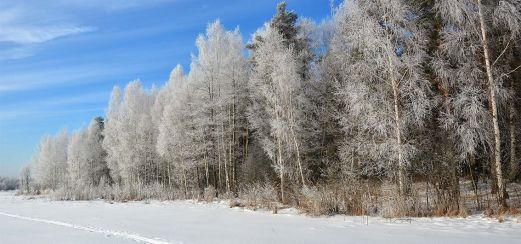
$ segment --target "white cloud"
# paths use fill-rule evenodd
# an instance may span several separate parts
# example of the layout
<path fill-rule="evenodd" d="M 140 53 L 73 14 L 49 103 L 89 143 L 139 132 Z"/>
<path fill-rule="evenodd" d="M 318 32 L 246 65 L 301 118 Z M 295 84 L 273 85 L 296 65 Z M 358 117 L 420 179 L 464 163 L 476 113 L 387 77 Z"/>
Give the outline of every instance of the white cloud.
<path fill-rule="evenodd" d="M 95 107 L 79 108 L 64 109 L 48 108 L 35 108 L 21 109 L 5 111 L 0 111 L 0 122 L 12 121 L 23 118 L 24 119 L 33 119 L 48 118 L 52 117 L 55 118 L 61 116 L 69 116 L 73 114 L 83 114 L 89 112 L 103 111 L 103 106 L 93 106 Z"/>
<path fill-rule="evenodd" d="M 2 0 L 0 4 L 0 44 L 6 44 L 0 47 L 0 60 L 7 60 L 20 59 L 32 56 L 36 53 L 36 44 L 44 43 L 58 38 L 94 31 L 94 27 L 76 25 L 66 18 L 62 18 L 59 13 L 53 10 L 43 9 L 38 6 L 33 6 L 25 2 L 6 1 Z"/>
<path fill-rule="evenodd" d="M 32 48 L 28 47 L 14 47 L 16 48 L 11 48 L 3 50 L 4 49 L 0 49 L 0 61 L 7 60 L 12 60 L 21 59 L 32 56 L 34 55 L 34 51 Z"/>
<path fill-rule="evenodd" d="M 49 41 L 58 38 L 71 35 L 87 32 L 94 31 L 95 29 L 91 27 L 65 26 L 4 26 L 0 25 L 0 42 L 10 42 L 20 44 L 26 44 L 41 43 Z"/>
<path fill-rule="evenodd" d="M 155 5 L 172 2 L 177 0 L 88 0 L 90 1 L 82 0 L 53 0 L 62 5 L 71 7 L 88 8 L 94 8 L 107 10 L 112 11 L 117 10 L 121 10 L 140 7 L 154 6 Z"/>
<path fill-rule="evenodd" d="M 94 31 L 95 29 L 91 27 L 78 26 L 70 23 L 53 23 L 54 21 L 49 21 L 50 18 L 48 18 L 36 11 L 24 6 L 17 6 L 13 7 L 5 7 L 0 10 L 0 42 L 8 42 L 21 45 L 48 42 L 47 41 L 62 37 L 87 32 Z"/>
<path fill-rule="evenodd" d="M 52 115 L 67 114 L 84 111 L 101 110 L 104 108 L 99 104 L 105 104 L 111 94 L 106 91 L 99 91 L 97 92 L 60 96 L 49 97 L 42 99 L 26 102 L 19 102 L 8 104 L 0 104 L 0 122 L 10 120 L 16 119 L 21 117 L 25 118 L 29 118 Z"/>

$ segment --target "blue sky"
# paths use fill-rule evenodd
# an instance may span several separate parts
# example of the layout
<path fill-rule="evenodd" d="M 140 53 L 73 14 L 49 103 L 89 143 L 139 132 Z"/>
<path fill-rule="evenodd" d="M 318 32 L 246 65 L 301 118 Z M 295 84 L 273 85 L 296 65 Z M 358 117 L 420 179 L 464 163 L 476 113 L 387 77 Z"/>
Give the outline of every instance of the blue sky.
<path fill-rule="evenodd" d="M 198 35 L 204 32 L 207 24 L 219 18 L 227 30 L 239 26 L 245 40 L 249 40 L 253 32 L 275 14 L 277 0 L 114 0 L 0 0 L 0 176 L 16 176 L 20 168 L 30 160 L 42 135 L 54 134 L 63 128 L 73 131 L 87 125 L 92 118 L 104 115 L 112 87 L 117 84 L 123 86 L 131 80 L 138 79 L 148 86 L 154 83 L 160 85 L 167 79 L 171 69 L 180 62 L 187 71 L 192 53 L 196 53 L 195 40 Z M 330 0 L 287 0 L 288 8 L 303 16 L 319 21 L 330 16 Z"/>

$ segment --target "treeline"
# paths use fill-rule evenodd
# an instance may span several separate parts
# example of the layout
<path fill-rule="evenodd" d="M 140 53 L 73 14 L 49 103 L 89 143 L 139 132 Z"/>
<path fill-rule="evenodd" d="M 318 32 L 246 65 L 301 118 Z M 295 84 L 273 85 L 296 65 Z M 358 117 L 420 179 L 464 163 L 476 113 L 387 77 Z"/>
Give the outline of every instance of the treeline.
<path fill-rule="evenodd" d="M 0 177 L 0 191 L 5 191 L 16 190 L 18 187 L 18 181 L 16 178 Z"/>
<path fill-rule="evenodd" d="M 31 165 L 21 173 L 21 190 L 27 192 L 52 191 L 67 199 L 105 198 L 123 200 L 148 198 L 238 198 L 253 206 L 281 203 L 299 206 L 319 213 L 380 214 L 407 215 L 457 212 L 466 208 L 461 192 L 463 179 L 470 180 L 478 207 L 483 207 L 480 203 L 480 183 L 490 185 L 499 207 L 508 206 L 507 184 L 519 179 L 519 118 L 521 86 L 521 3 L 516 0 L 431 0 L 419 1 L 397 0 L 351 0 L 340 4 L 330 19 L 317 23 L 286 10 L 286 3 L 279 4 L 275 16 L 256 32 L 250 42 L 245 44 L 238 29 L 229 32 L 217 21 L 209 25 L 205 34 L 196 39 L 198 54 L 194 56 L 188 74 L 178 65 L 164 86 L 147 90 L 137 81 L 130 82 L 123 91 L 117 86 L 113 90 L 105 119 L 97 117 L 86 129 L 69 134 L 65 131 L 43 138 Z M 431 188 L 432 199 L 427 195 L 427 208 L 419 195 L 418 184 Z"/>

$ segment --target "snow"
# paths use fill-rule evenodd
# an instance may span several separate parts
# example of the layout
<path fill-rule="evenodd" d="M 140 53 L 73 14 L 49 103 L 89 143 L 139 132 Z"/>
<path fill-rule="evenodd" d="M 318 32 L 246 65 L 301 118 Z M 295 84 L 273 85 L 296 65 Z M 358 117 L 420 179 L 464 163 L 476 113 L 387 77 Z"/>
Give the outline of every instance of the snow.
<path fill-rule="evenodd" d="M 26 197 L 15 196 L 13 192 L 0 192 L 0 243 L 148 243 L 156 244 L 179 243 L 265 243 L 273 244 L 284 243 L 466 243 L 521 243 L 521 225 L 516 218 L 508 219 L 501 223 L 496 220 L 477 215 L 466 218 L 428 218 L 396 219 L 392 220 L 373 217 L 368 218 L 344 216 L 324 217 L 311 217 L 300 215 L 293 209 L 280 210 L 277 215 L 266 211 L 253 211 L 240 208 L 230 208 L 224 203 L 205 204 L 192 201 L 110 203 L 102 201 L 79 201 L 75 202 L 53 201 L 44 198 L 30 199 Z"/>

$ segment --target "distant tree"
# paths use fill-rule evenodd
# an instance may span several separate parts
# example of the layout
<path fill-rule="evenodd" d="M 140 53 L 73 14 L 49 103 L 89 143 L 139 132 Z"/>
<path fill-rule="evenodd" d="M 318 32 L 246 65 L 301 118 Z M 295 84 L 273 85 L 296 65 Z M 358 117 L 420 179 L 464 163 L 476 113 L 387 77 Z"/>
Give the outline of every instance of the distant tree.
<path fill-rule="evenodd" d="M 31 189 L 32 180 L 31 171 L 31 167 L 30 165 L 26 165 L 21 169 L 19 177 L 19 191 L 23 194 L 25 194 L 30 193 Z"/>
<path fill-rule="evenodd" d="M 45 136 L 41 141 L 38 150 L 33 160 L 35 176 L 34 176 L 35 182 L 45 189 L 50 189 L 55 190 L 62 186 L 68 182 L 67 171 L 67 154 L 69 139 L 68 134 L 66 130 L 63 130 L 55 136 Z"/>
<path fill-rule="evenodd" d="M 106 161 L 106 152 L 102 147 L 104 123 L 102 117 L 96 117 L 90 124 L 88 128 L 79 131 L 72 134 L 70 143 L 68 149 L 68 175 L 70 178 L 72 184 L 83 187 L 87 187 L 98 186 L 103 177 L 105 181 L 110 181 L 109 170 Z"/>
<path fill-rule="evenodd" d="M 108 165 L 115 179 L 121 178 L 123 184 L 134 185 L 137 183 L 146 184 L 157 180 L 157 165 L 158 159 L 155 147 L 156 136 L 151 115 L 152 106 L 155 99 L 153 95 L 146 92 L 139 81 L 133 81 L 126 86 L 125 91 L 125 95 L 120 104 L 118 101 L 119 93 L 116 87 L 113 93 L 107 117 L 106 136 L 107 140 L 103 144 L 108 156 Z"/>
<path fill-rule="evenodd" d="M 122 148 L 117 146 L 122 144 L 120 137 L 120 133 L 122 133 L 121 120 L 119 111 L 122 103 L 121 91 L 119 87 L 115 86 L 112 91 L 108 107 L 105 124 L 104 137 L 102 144 L 103 149 L 107 152 L 107 158 L 106 156 L 107 165 L 110 170 L 110 176 L 116 183 L 121 184 L 122 182 L 122 174 L 119 162 L 121 155 L 122 151 L 119 150 Z"/>
<path fill-rule="evenodd" d="M 18 179 L 14 178 L 6 177 L 0 177 L 0 191 L 10 191 L 15 190 L 19 187 L 19 183 Z"/>

